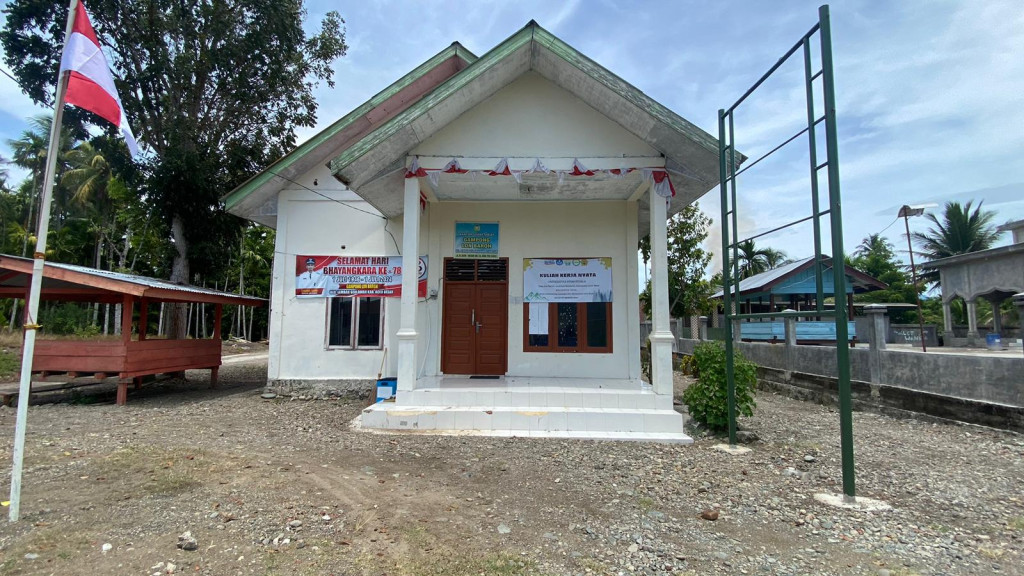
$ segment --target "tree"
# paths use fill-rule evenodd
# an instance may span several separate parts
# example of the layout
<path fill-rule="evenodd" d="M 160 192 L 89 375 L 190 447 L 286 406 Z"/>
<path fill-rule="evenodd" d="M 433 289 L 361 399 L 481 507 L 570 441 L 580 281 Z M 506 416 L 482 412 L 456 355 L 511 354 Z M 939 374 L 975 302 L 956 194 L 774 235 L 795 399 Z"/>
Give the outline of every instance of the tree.
<path fill-rule="evenodd" d="M 769 247 L 763 248 L 758 248 L 753 240 L 746 240 L 738 244 L 739 274 L 741 280 L 781 266 L 789 262 L 784 252 Z"/>
<path fill-rule="evenodd" d="M 962 254 L 988 249 L 996 242 L 999 234 L 994 224 L 995 212 L 982 209 L 983 201 L 972 211 L 973 199 L 962 206 L 959 202 L 949 202 L 945 204 L 941 222 L 934 214 L 926 213 L 925 217 L 933 224 L 926 233 L 915 232 L 910 235 L 918 245 L 920 254 L 929 260 L 936 260 Z M 921 278 L 937 283 L 939 279 L 938 271 L 926 269 Z"/>
<path fill-rule="evenodd" d="M 714 287 L 705 277 L 705 271 L 711 259 L 711 254 L 703 249 L 703 243 L 708 235 L 708 229 L 712 222 L 695 204 L 691 204 L 670 219 L 667 227 L 669 308 L 671 317 L 685 317 L 695 314 L 706 313 L 712 308 L 709 299 Z M 649 281 L 647 286 L 640 298 L 646 312 L 651 314 L 651 286 Z M 645 237 L 641 242 L 640 249 L 646 263 L 649 259 L 650 250 L 649 237 Z"/>
<path fill-rule="evenodd" d="M 852 267 L 887 284 L 887 289 L 855 295 L 855 301 L 867 303 L 916 303 L 916 296 L 924 289 L 919 286 L 915 288 L 908 272 L 897 260 L 893 245 L 879 234 L 871 234 L 861 242 L 847 262 Z M 897 323 L 908 323 L 916 321 L 916 312 L 898 311 L 892 313 L 893 320 Z"/>
<path fill-rule="evenodd" d="M 222 268 L 241 233 L 241 221 L 225 213 L 218 198 L 295 145 L 295 128 L 314 125 L 317 106 L 312 91 L 320 80 L 333 86 L 332 61 L 346 52 L 344 22 L 336 12 L 327 12 L 319 32 L 307 38 L 301 24 L 305 14 L 301 0 L 141 0 L 134 2 L 100 0 L 90 3 L 90 15 L 113 68 L 125 112 L 142 145 L 152 152 L 146 160 L 144 193 L 153 200 L 171 237 L 173 249 L 170 280 L 187 284 L 194 274 L 210 276 Z M 48 103 L 52 97 L 67 10 L 63 3 L 14 0 L 7 5 L 7 21 L 0 35 L 7 62 L 27 94 L 37 102 Z M 68 114 L 69 122 L 93 121 L 91 114 L 75 110 Z M 176 334 L 183 335 L 184 308 L 176 312 Z"/>

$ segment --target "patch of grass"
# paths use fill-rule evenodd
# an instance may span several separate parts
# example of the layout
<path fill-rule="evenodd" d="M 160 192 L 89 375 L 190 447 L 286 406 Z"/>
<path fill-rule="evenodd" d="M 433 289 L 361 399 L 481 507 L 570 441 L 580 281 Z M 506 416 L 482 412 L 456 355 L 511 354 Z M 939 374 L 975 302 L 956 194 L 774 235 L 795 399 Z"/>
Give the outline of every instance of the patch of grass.
<path fill-rule="evenodd" d="M 202 473 L 208 472 L 211 467 L 204 453 L 198 450 L 169 449 L 148 445 L 133 445 L 115 451 L 95 464 L 100 468 L 99 474 L 111 479 L 122 478 L 129 483 L 143 478 L 141 487 L 144 493 L 155 495 L 170 495 L 185 492 L 200 485 Z"/>
<path fill-rule="evenodd" d="M 51 568 L 60 567 L 62 563 L 80 556 L 82 551 L 90 547 L 90 540 L 84 535 L 73 531 L 69 531 L 56 527 L 32 530 L 5 551 L 10 557 L 0 565 L 0 576 L 4 576 L 31 572 L 32 567 L 38 567 L 44 564 Z M 29 553 L 39 554 L 39 558 L 32 560 L 28 560 L 23 557 Z M 57 558 L 61 562 L 52 562 Z"/>
<path fill-rule="evenodd" d="M 21 367 L 20 350 L 13 350 L 9 349 L 0 351 L 0 380 L 9 380 L 14 378 L 20 374 Z"/>
<path fill-rule="evenodd" d="M 642 513 L 645 514 L 653 508 L 654 502 L 651 498 L 647 497 L 640 497 L 637 502 L 638 505 Z"/>
<path fill-rule="evenodd" d="M 1016 531 L 1024 531 L 1024 516 L 1018 516 L 1010 519 L 1007 524 L 1008 529 Z"/>
<path fill-rule="evenodd" d="M 1006 554 L 1006 550 L 1005 549 L 988 546 L 983 546 L 979 548 L 979 553 L 983 556 L 989 559 L 994 560 L 998 560 Z"/>
<path fill-rule="evenodd" d="M 446 550 L 435 550 L 430 552 L 429 557 L 421 557 L 407 563 L 399 562 L 394 573 L 403 576 L 454 576 L 458 575 L 493 576 L 520 576 L 534 573 L 535 562 L 508 552 L 500 552 L 474 556 L 466 552 Z"/>

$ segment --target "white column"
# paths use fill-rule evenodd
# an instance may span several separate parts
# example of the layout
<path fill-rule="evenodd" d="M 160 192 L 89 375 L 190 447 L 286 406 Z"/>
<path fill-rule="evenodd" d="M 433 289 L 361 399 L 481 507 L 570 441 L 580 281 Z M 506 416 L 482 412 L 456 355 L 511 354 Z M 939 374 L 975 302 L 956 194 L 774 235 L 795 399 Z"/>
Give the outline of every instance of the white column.
<path fill-rule="evenodd" d="M 944 327 L 945 333 L 947 338 L 952 339 L 953 337 L 953 321 L 950 302 L 943 302 L 942 305 Z"/>
<path fill-rule="evenodd" d="M 652 332 L 650 336 L 652 359 L 652 385 L 656 394 L 669 396 L 673 395 L 672 351 L 674 337 L 670 329 L 670 317 L 667 272 L 668 267 L 667 248 L 667 210 L 666 199 L 657 195 L 652 186 L 649 192 L 650 214 L 650 229 L 652 289 Z"/>
<path fill-rule="evenodd" d="M 627 272 L 626 277 L 627 288 L 625 292 L 627 328 L 627 342 L 640 342 L 640 346 L 634 345 L 629 345 L 628 356 L 627 377 L 632 381 L 638 381 L 642 378 L 641 357 L 641 340 L 639 295 L 641 289 L 640 282 L 639 257 L 627 257 L 626 268 Z M 639 201 L 626 202 L 626 247 L 626 254 L 636 255 L 637 251 L 639 230 L 638 213 Z M 615 298 L 620 299 L 617 294 Z"/>
<path fill-rule="evenodd" d="M 280 372 L 284 334 L 283 321 L 284 315 L 283 311 L 287 300 L 295 302 L 295 275 L 293 263 L 288 260 L 288 242 L 287 215 L 289 211 L 286 206 L 290 193 L 282 191 L 277 197 L 278 213 L 276 223 L 275 250 L 276 254 L 273 260 L 272 273 L 272 285 L 276 288 L 271 290 L 268 337 L 269 344 L 268 359 L 268 385 L 280 379 Z M 328 306 L 329 301 L 325 297 L 323 306 Z M 290 298 L 286 299 L 285 294 L 291 294 Z"/>
<path fill-rule="evenodd" d="M 403 266 L 400 328 L 397 333 L 398 345 L 398 387 L 399 395 L 404 391 L 413 391 L 417 375 L 416 364 L 418 334 L 416 329 L 419 239 L 420 201 L 419 180 L 415 178 L 405 179 L 404 196 L 402 266 Z"/>
<path fill-rule="evenodd" d="M 975 339 L 979 337 L 977 326 L 977 307 L 975 299 L 966 300 L 966 305 L 968 317 L 968 339 Z"/>

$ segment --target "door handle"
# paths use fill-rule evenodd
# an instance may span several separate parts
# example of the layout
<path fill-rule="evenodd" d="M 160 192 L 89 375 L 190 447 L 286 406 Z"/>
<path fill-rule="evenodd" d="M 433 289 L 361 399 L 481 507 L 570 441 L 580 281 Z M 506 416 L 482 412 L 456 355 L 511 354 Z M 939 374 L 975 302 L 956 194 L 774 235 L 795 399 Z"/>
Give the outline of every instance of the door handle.
<path fill-rule="evenodd" d="M 475 323 L 475 327 L 477 335 L 479 333 L 479 329 L 482 327 L 482 323 Z"/>
<path fill-rule="evenodd" d="M 475 319 L 475 309 L 472 309 L 471 314 L 471 326 L 473 326 L 476 324 Z"/>

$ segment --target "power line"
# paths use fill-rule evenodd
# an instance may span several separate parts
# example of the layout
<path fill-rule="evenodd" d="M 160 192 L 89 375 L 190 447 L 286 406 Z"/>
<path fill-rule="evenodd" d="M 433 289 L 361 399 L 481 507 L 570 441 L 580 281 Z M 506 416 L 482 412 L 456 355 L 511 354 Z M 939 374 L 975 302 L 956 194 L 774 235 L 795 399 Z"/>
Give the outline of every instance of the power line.
<path fill-rule="evenodd" d="M 349 205 L 342 201 L 331 197 L 321 192 L 292 179 L 275 172 L 268 170 L 271 175 L 276 176 L 301 187 L 330 201 L 335 202 L 343 206 L 387 221 L 387 217 Z"/>
<path fill-rule="evenodd" d="M 384 220 L 384 230 L 391 239 L 394 244 L 394 248 L 401 256 L 401 250 L 398 246 L 398 242 L 387 228 L 387 224 L 391 222 L 390 218 L 354 206 L 350 206 L 336 198 L 332 198 L 318 190 L 314 190 L 308 187 L 303 183 L 271 170 L 267 170 L 270 174 L 291 182 L 301 187 L 318 196 L 339 204 L 350 209 L 377 217 Z"/>

